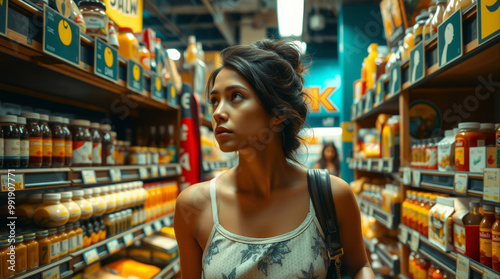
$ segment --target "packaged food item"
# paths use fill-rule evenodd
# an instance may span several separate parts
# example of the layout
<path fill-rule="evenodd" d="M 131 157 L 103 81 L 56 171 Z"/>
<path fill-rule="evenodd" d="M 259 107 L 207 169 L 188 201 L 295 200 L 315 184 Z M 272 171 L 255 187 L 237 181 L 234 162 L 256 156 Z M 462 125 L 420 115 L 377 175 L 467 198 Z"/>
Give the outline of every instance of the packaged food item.
<path fill-rule="evenodd" d="M 92 204 L 87 201 L 87 200 L 83 198 L 84 194 L 84 190 L 74 190 L 73 193 L 73 201 L 80 207 L 81 213 L 80 220 L 84 220 L 89 218 L 91 217 L 93 213 L 93 209 Z"/>
<path fill-rule="evenodd" d="M 77 236 L 76 231 L 74 228 L 74 223 L 69 223 L 65 225 L 66 231 L 66 232 L 68 235 L 68 253 L 71 253 L 77 250 Z"/>
<path fill-rule="evenodd" d="M 432 138 L 427 140 L 426 155 L 426 160 L 427 164 L 426 165 L 426 169 L 437 170 L 438 168 L 438 154 L 437 142 L 440 140 L 436 138 Z"/>
<path fill-rule="evenodd" d="M 405 33 L 403 49 L 402 60 L 405 60 L 409 58 L 411 50 L 414 48 L 414 33 L 413 27 L 410 27 L 406 29 Z"/>
<path fill-rule="evenodd" d="M 429 14 L 425 11 L 421 13 L 416 17 L 416 22 L 413 28 L 414 30 L 414 45 L 416 45 L 421 42 L 424 38 L 424 27 L 426 23 L 428 18 L 429 18 Z"/>
<path fill-rule="evenodd" d="M 52 262 L 59 259 L 60 249 L 60 240 L 58 235 L 57 234 L 57 229 L 55 228 L 50 228 L 49 230 L 48 237 L 50 241 L 50 262 Z"/>
<path fill-rule="evenodd" d="M 452 216 L 455 210 L 454 206 L 455 204 L 455 199 L 451 198 L 441 197 L 440 196 L 436 198 L 437 202 L 436 204 L 429 212 L 429 241 L 435 246 L 445 252 L 451 251 L 453 248 L 453 225 Z"/>
<path fill-rule="evenodd" d="M 106 211 L 106 202 L 101 196 L 101 188 L 97 187 L 93 188 L 92 189 L 92 200 L 93 210 L 94 216 L 99 216 L 103 215 Z"/>
<path fill-rule="evenodd" d="M 115 165 L 114 156 L 114 151 L 115 149 L 113 139 L 110 132 L 111 130 L 111 126 L 107 124 L 103 124 L 105 125 L 100 125 L 100 133 L 101 131 L 103 141 L 102 142 L 102 155 L 103 165 L 108 166 L 110 166 Z"/>
<path fill-rule="evenodd" d="M 97 219 L 98 218 L 93 218 L 89 221 L 92 222 L 93 228 L 93 230 L 91 234 L 91 244 L 94 244 L 98 242 L 99 240 L 100 223 L 99 222 Z"/>
<path fill-rule="evenodd" d="M 138 63 L 139 63 L 139 43 L 133 32 L 131 28 L 127 27 L 118 27 L 118 33 L 119 51 L 119 55 L 126 59 L 130 59 Z"/>
<path fill-rule="evenodd" d="M 376 82 L 376 58 L 378 57 L 378 53 L 377 50 L 378 44 L 373 43 L 369 45 L 368 51 L 369 53 L 365 61 L 366 72 L 367 76 L 366 81 L 367 81 L 366 85 L 368 89 L 369 89 L 373 88 Z"/>
<path fill-rule="evenodd" d="M 492 268 L 492 228 L 493 224 L 496 220 L 494 212 L 494 207 L 488 204 L 484 204 L 483 207 L 484 216 L 480 224 L 480 263 L 488 267 Z"/>
<path fill-rule="evenodd" d="M 29 162 L 29 135 L 25 125 L 26 125 L 26 118 L 22 117 L 18 116 L 20 117 L 17 117 L 17 126 L 19 130 L 20 134 L 20 168 L 28 168 Z M 0 141 L 2 141 L 2 143 L 0 143 L 0 147 L 2 148 L 2 154 L 3 152 L 3 144 L 4 146 L 3 139 L 3 130 L 1 129 Z M 3 165 L 3 162 L 1 163 L 0 164 L 0 169 Z M 3 159 L 3 154 L 1 155 L 2 159 Z"/>
<path fill-rule="evenodd" d="M 10 246 L 14 246 L 15 256 L 15 275 L 19 275 L 25 273 L 27 270 L 27 246 L 23 243 L 24 241 L 24 236 L 22 235 L 16 235 L 15 238 L 15 242 Z"/>
<path fill-rule="evenodd" d="M 79 2 L 79 7 L 85 21 L 86 27 L 86 34 L 93 38 L 100 38 L 106 42 L 108 42 L 108 23 L 109 19 L 106 13 L 106 6 L 103 1 L 99 0 L 83 0 Z"/>
<path fill-rule="evenodd" d="M 16 209 L 15 214 L 16 212 L 17 221 L 21 224 L 28 225 L 33 223 L 32 220 L 35 210 L 42 202 L 42 194 L 40 193 L 31 193 L 30 195 L 29 193 L 27 200 L 19 206 Z"/>
<path fill-rule="evenodd" d="M 484 134 L 479 131 L 480 125 L 478 122 L 467 122 L 458 124 L 460 130 L 455 139 L 455 171 L 469 171 L 469 156 L 471 147 L 480 147 L 484 146 L 485 142 Z M 473 163 L 479 163 L 474 161 Z"/>
<path fill-rule="evenodd" d="M 59 257 L 61 258 L 67 255 L 68 253 L 69 248 L 68 235 L 66 232 L 65 226 L 61 226 L 57 228 L 57 235 L 59 236 L 60 242 L 60 253 Z"/>
<path fill-rule="evenodd" d="M 150 71 L 151 61 L 151 54 L 146 46 L 147 45 L 143 42 L 140 42 L 139 45 L 139 59 L 141 64 L 146 71 Z"/>
<path fill-rule="evenodd" d="M 43 142 L 42 149 L 42 167 L 44 167 L 48 168 L 52 167 L 52 132 L 48 124 L 49 119 L 48 115 L 41 114 L 39 124 L 40 122 L 40 127 L 42 131 L 42 144 Z"/>
<path fill-rule="evenodd" d="M 92 136 L 89 129 L 90 125 L 90 121 L 86 120 L 71 120 L 70 125 L 73 136 L 72 166 L 79 167 L 88 167 L 92 165 Z"/>
<path fill-rule="evenodd" d="M 469 202 L 470 210 L 464 209 L 460 210 L 455 213 L 453 217 L 454 225 L 454 250 L 464 255 L 477 261 L 479 261 L 479 228 L 481 221 L 483 217 L 479 212 L 479 201 L 473 201 L 475 200 Z"/>
<path fill-rule="evenodd" d="M 68 210 L 65 206 L 61 204 L 61 194 L 57 193 L 44 193 L 42 199 L 42 203 L 35 210 L 33 216 L 33 221 L 38 225 L 44 227 L 55 227 L 64 225 L 69 219 L 69 214 Z"/>
<path fill-rule="evenodd" d="M 484 153 L 486 154 L 484 159 L 482 158 L 480 163 L 484 160 L 484 164 L 480 165 L 480 170 L 486 168 L 497 168 L 496 134 L 495 124 L 491 123 L 480 123 L 480 131 L 484 134 L 485 138 L 485 142 Z"/>
<path fill-rule="evenodd" d="M 162 43 L 160 38 L 156 38 L 155 40 L 156 44 L 155 43 L 155 48 L 154 52 L 156 57 L 156 73 L 161 76 L 163 76 L 165 68 L 165 54 L 164 50 L 162 46 Z"/>
<path fill-rule="evenodd" d="M 113 21 L 109 20 L 108 25 L 108 40 L 109 44 L 117 49 L 119 48 L 119 43 L 116 29 Z"/>
<path fill-rule="evenodd" d="M 117 137 L 117 133 L 114 131 L 110 131 L 110 134 L 113 142 L 112 149 L 110 152 L 112 155 L 113 161 L 113 165 L 116 165 L 117 151 L 118 142 Z"/>
<path fill-rule="evenodd" d="M 102 164 L 102 136 L 99 131 L 100 124 L 98 123 L 91 123 L 90 128 L 90 132 L 92 136 L 92 143 L 93 141 L 92 150 L 92 166 L 101 166 Z"/>
<path fill-rule="evenodd" d="M 432 275 L 436 270 L 436 266 L 433 264 L 431 264 L 427 272 L 426 279 L 432 279 Z"/>
<path fill-rule="evenodd" d="M 100 229 L 99 232 L 99 241 L 101 241 L 105 240 L 107 236 L 106 232 L 106 228 L 103 218 L 99 218 Z"/>
<path fill-rule="evenodd" d="M 3 167 L 9 169 L 14 169 L 19 168 L 21 163 L 20 159 L 21 155 L 20 151 L 20 139 L 21 135 L 19 130 L 17 126 L 17 116 L 11 115 L 0 115 L 0 126 L 3 132 L 4 138 L 4 158 Z"/>
<path fill-rule="evenodd" d="M 62 128 L 64 133 L 65 139 L 65 166 L 67 167 L 72 166 L 72 161 L 73 141 L 73 137 L 71 132 L 68 126 L 69 122 L 69 118 L 62 118 Z"/>
<path fill-rule="evenodd" d="M 496 220 L 493 224 L 492 229 L 492 268 L 496 271 L 500 271 L 500 207 L 496 206 L 495 209 L 495 216 Z"/>
<path fill-rule="evenodd" d="M 35 240 L 36 236 L 36 233 L 32 232 L 24 234 L 24 242 L 27 248 L 27 271 L 29 271 L 38 268 L 39 264 L 39 245 L 37 241 Z"/>
<path fill-rule="evenodd" d="M 114 212 L 116 208 L 116 203 L 113 195 L 110 194 L 110 187 L 102 187 L 102 193 L 105 199 L 106 203 L 106 210 L 105 212 L 106 214 Z"/>
<path fill-rule="evenodd" d="M 84 232 L 81 226 L 80 222 L 76 222 L 74 226 L 77 239 L 77 250 L 83 248 L 83 238 Z"/>
<path fill-rule="evenodd" d="M 44 229 L 42 229 L 36 231 L 36 241 L 38 242 L 39 248 L 39 252 L 38 257 L 40 266 L 50 263 L 51 247 L 51 242 L 48 236 L 48 230 Z"/>
<path fill-rule="evenodd" d="M 82 14 L 81 14 L 80 10 L 75 2 L 76 1 L 71 1 L 71 6 L 72 10 L 71 12 L 70 19 L 74 21 L 75 23 L 79 25 L 81 34 L 85 34 L 86 32 L 86 24 Z"/>
<path fill-rule="evenodd" d="M 70 190 L 66 192 L 61 192 L 61 203 L 67 208 L 69 213 L 69 217 L 68 222 L 72 223 L 78 221 L 80 218 L 81 214 L 81 210 L 77 203 L 76 203 L 72 200 L 73 194 Z"/>
<path fill-rule="evenodd" d="M 436 2 L 436 6 L 437 8 L 431 22 L 431 36 L 432 36 L 438 33 L 438 27 L 443 21 L 443 16 L 445 12 L 448 2 L 448 0 L 437 0 Z"/>
<path fill-rule="evenodd" d="M 65 164 L 65 135 L 62 124 L 62 117 L 52 117 L 52 115 L 49 119 L 49 126 L 52 132 L 52 167 L 63 167 Z"/>
<path fill-rule="evenodd" d="M 428 18 L 425 23 L 423 30 L 423 37 L 424 41 L 426 41 L 431 38 L 432 30 L 431 24 L 432 26 L 432 20 L 436 12 L 437 8 L 437 6 L 430 6 L 428 10 L 429 15 Z"/>
<path fill-rule="evenodd" d="M 417 278 L 426 278 L 427 272 L 430 266 L 430 261 L 425 258 L 422 255 L 418 263 L 418 273 L 417 271 L 418 277 L 414 277 Z"/>
<path fill-rule="evenodd" d="M 453 130 L 445 130 L 445 137 L 439 142 L 437 146 L 438 150 L 438 171 L 454 171 L 454 167 L 455 135 Z"/>

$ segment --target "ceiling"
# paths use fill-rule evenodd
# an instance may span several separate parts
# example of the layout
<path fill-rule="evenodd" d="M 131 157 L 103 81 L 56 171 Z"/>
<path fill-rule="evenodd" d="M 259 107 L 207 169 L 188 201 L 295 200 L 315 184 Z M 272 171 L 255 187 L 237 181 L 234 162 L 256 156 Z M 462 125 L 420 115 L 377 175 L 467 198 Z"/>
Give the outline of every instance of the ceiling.
<path fill-rule="evenodd" d="M 278 37 L 278 29 L 276 9 L 277 5 L 277 0 L 144 0 L 144 13 L 143 18 L 144 28 L 153 28 L 164 43 L 164 47 L 183 49 L 187 46 L 187 37 L 194 34 L 198 41 L 202 42 L 204 50 L 220 50 L 231 45 L 242 43 L 246 38 L 248 30 L 259 30 L 272 37 Z M 311 44 L 323 44 L 336 45 L 337 39 L 337 12 L 342 4 L 378 3 L 378 0 L 342 0 L 317 0 L 305 0 L 304 14 L 305 12 L 302 40 L 308 44 L 308 49 Z M 319 13 L 325 20 L 323 28 L 311 29 L 310 18 Z"/>

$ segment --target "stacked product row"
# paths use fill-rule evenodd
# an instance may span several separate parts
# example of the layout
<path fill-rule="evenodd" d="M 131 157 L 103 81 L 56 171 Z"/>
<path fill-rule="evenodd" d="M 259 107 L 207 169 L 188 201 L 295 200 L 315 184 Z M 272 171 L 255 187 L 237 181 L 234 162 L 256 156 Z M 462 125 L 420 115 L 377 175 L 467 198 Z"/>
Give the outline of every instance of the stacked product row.
<path fill-rule="evenodd" d="M 433 264 L 427 259 L 424 256 L 412 251 L 409 256 L 409 269 L 408 275 L 410 279 L 444 279 L 453 278 L 453 275 L 446 272 Z"/>
<path fill-rule="evenodd" d="M 356 144 L 354 148 L 354 158 L 392 158 L 397 157 L 397 149 L 399 148 L 400 136 L 399 134 L 400 130 L 400 119 L 399 115 L 379 114 L 376 121 L 375 128 L 360 129 L 357 135 Z"/>

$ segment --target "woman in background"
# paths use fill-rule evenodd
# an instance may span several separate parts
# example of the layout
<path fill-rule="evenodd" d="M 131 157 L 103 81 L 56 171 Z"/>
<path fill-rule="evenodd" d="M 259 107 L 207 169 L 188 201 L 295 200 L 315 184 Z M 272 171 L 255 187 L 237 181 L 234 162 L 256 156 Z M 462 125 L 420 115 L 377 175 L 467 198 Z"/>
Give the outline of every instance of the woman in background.
<path fill-rule="evenodd" d="M 340 177 L 340 165 L 339 156 L 336 148 L 333 142 L 328 142 L 323 145 L 321 156 L 321 158 L 314 164 L 313 168 L 318 169 L 328 169 L 328 170 L 330 174 L 335 176 Z"/>

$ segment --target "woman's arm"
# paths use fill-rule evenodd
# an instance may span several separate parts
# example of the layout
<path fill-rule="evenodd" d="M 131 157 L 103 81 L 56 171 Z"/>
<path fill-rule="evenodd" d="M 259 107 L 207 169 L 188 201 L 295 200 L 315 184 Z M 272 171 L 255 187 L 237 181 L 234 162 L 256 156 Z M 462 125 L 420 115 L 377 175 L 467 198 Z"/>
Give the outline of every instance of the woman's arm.
<path fill-rule="evenodd" d="M 340 235 L 344 254 L 341 258 L 342 263 L 348 275 L 355 279 L 357 278 L 370 279 L 375 277 L 368 260 L 361 231 L 361 218 L 359 209 L 353 193 L 348 184 L 343 180 L 334 176 L 330 176 L 333 197 L 340 231 Z"/>

